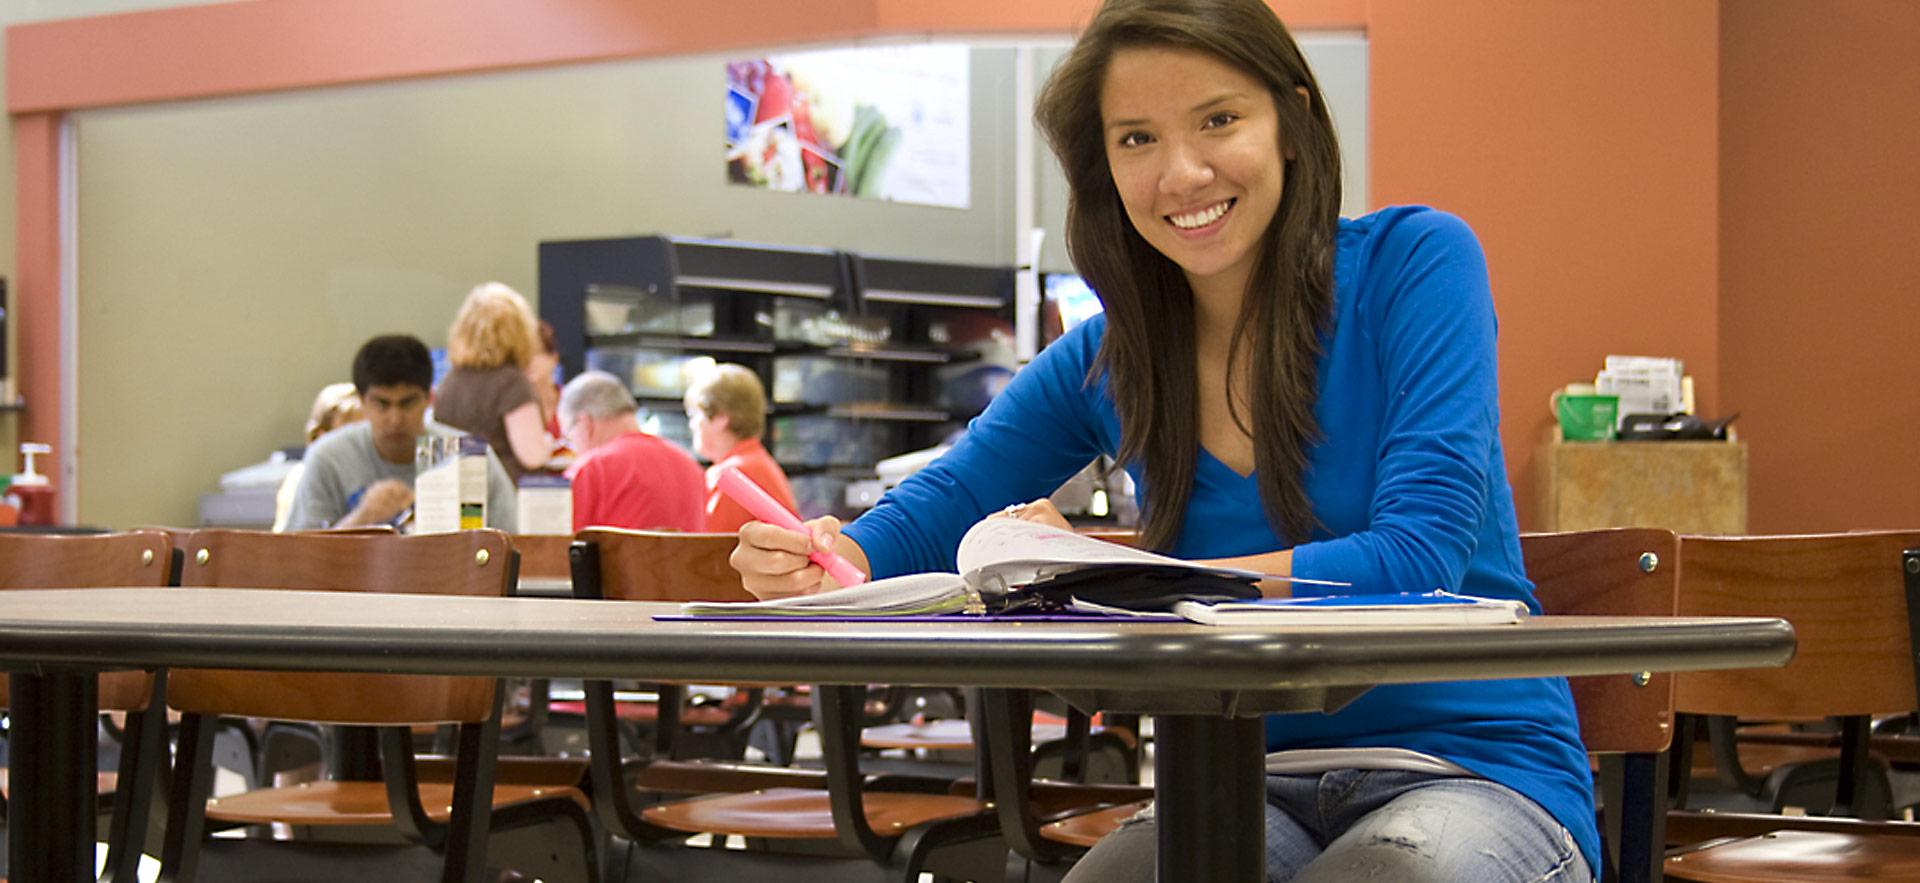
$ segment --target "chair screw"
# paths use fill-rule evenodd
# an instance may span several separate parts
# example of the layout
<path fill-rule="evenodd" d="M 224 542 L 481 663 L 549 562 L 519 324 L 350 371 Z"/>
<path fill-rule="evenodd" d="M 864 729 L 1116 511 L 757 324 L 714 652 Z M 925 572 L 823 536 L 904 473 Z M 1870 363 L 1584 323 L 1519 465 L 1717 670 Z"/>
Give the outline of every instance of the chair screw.
<path fill-rule="evenodd" d="M 1920 573 L 1920 557 L 1908 557 L 1905 561 L 1905 568 L 1908 573 Z"/>
<path fill-rule="evenodd" d="M 202 548 L 196 551 L 195 560 L 198 565 L 206 565 L 210 559 L 210 551 L 206 548 Z"/>
<path fill-rule="evenodd" d="M 1645 687 L 1650 684 L 1652 676 L 1651 672 L 1643 671 L 1632 675 L 1632 681 L 1636 687 Z"/>
<path fill-rule="evenodd" d="M 143 566 L 151 565 L 154 559 L 154 553 L 150 548 L 142 551 L 141 562 Z"/>
<path fill-rule="evenodd" d="M 477 566 L 483 567 L 487 565 L 490 559 L 490 554 L 488 550 L 482 549 L 476 552 L 475 557 L 475 562 Z"/>
<path fill-rule="evenodd" d="M 1657 554 L 1653 552 L 1643 552 L 1639 558 L 1638 564 L 1640 569 L 1643 573 L 1652 573 L 1656 571 L 1659 565 L 1659 558 Z"/>

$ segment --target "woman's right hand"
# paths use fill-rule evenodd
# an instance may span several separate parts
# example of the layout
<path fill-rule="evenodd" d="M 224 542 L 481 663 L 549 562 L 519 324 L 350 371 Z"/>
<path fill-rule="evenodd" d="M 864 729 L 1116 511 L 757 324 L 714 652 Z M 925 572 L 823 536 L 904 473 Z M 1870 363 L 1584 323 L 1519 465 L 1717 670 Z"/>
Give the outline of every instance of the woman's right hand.
<path fill-rule="evenodd" d="M 736 547 L 730 557 L 730 564 L 741 574 L 743 587 L 762 600 L 815 593 L 836 587 L 820 566 L 812 562 L 807 555 L 816 550 L 836 550 L 839 545 L 841 523 L 833 516 L 824 516 L 804 523 L 808 530 L 807 536 L 782 527 L 756 521 L 741 526 Z"/>

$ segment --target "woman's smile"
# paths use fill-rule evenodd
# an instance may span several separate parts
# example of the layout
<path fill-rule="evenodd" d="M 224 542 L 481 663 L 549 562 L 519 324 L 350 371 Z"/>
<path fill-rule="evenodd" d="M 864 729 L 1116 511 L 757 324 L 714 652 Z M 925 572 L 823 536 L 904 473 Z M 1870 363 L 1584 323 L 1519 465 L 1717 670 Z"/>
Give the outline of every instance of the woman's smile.
<path fill-rule="evenodd" d="M 1195 211 L 1165 216 L 1167 221 L 1180 231 L 1182 235 L 1196 238 L 1209 235 L 1223 226 L 1236 201 L 1232 199 L 1226 199 Z"/>

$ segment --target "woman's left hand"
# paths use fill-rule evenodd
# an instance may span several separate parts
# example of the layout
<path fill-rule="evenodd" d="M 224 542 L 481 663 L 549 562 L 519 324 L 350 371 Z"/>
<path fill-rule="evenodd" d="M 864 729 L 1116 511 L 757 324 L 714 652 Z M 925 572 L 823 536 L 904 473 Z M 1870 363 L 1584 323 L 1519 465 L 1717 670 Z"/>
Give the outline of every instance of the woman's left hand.
<path fill-rule="evenodd" d="M 1064 529 L 1072 529 L 1071 524 L 1046 497 L 1026 503 L 1014 504 L 988 516 L 988 518 L 1012 518 L 1044 524 Z"/>

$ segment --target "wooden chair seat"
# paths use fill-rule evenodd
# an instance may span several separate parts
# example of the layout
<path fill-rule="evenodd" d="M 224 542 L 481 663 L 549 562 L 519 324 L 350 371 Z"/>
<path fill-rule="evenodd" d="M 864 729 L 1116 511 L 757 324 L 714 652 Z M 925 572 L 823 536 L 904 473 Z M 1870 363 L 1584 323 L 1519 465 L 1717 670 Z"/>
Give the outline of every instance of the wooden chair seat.
<path fill-rule="evenodd" d="M 260 824 L 279 823 L 308 826 L 361 826 L 390 825 L 393 821 L 384 782 L 375 781 L 324 781 L 256 791 L 207 801 L 207 819 L 232 824 Z M 498 809 L 536 799 L 566 796 L 587 812 L 592 808 L 584 793 L 575 788 L 495 783 L 493 806 Z M 422 804 L 431 820 L 443 823 L 450 818 L 453 789 L 452 783 L 422 782 L 419 789 Z"/>
<path fill-rule="evenodd" d="M 1839 752 L 1837 746 L 1831 748 L 1806 744 L 1750 743 L 1743 736 L 1739 749 L 1740 765 L 1749 776 L 1764 778 L 1777 769 L 1800 764 L 1808 764 L 1836 758 Z M 1710 751 L 1697 750 L 1692 753 L 1691 774 L 1697 778 L 1712 778 L 1718 773 L 1715 759 Z M 1878 751 L 1877 746 L 1870 756 L 1883 762 L 1887 759 Z"/>
<path fill-rule="evenodd" d="M 670 830 L 785 839 L 835 839 L 837 835 L 827 792 L 819 789 L 777 788 L 743 793 L 714 795 L 650 807 L 640 813 L 645 821 Z M 895 836 L 909 828 L 931 822 L 988 811 L 989 805 L 972 799 L 939 794 L 867 791 L 863 798 L 865 816 L 871 828 L 881 836 Z"/>
<path fill-rule="evenodd" d="M 1039 779 L 1033 779 L 1028 788 L 1028 804 L 1040 818 L 1062 818 L 1069 813 L 1081 813 L 1121 804 L 1144 804 L 1152 799 L 1153 789 L 1149 786 L 1114 784 L 1087 784 Z M 964 797 L 974 797 L 978 794 L 977 780 L 969 777 L 953 780 L 947 793 Z"/>
<path fill-rule="evenodd" d="M 1809 759 L 1837 756 L 1840 741 L 1838 734 L 1815 732 L 1767 732 L 1751 733 L 1743 727 L 1739 734 L 1741 755 L 1744 765 L 1750 748 L 1762 746 L 1795 747 L 1824 750 L 1824 753 L 1809 753 Z M 1871 756 L 1898 766 L 1920 765 L 1920 738 L 1910 735 L 1873 735 L 1870 740 Z"/>
<path fill-rule="evenodd" d="M 1824 881 L 1920 881 L 1920 845 L 1911 837 L 1810 832 L 1789 830 L 1711 844 L 1667 858 L 1664 871 L 1668 878 L 1706 883 L 1820 883 Z"/>
<path fill-rule="evenodd" d="M 804 788 L 824 790 L 829 786 L 826 771 L 704 759 L 686 760 L 652 760 L 640 765 L 630 776 L 631 784 L 640 790 L 669 793 L 733 793 L 775 788 Z"/>
<path fill-rule="evenodd" d="M 506 785 L 539 786 L 551 790 L 557 788 L 578 788 L 585 784 L 591 763 L 585 758 L 534 756 L 502 756 L 497 758 L 494 773 L 495 786 Z M 453 782 L 457 758 L 446 756 L 421 756 L 416 759 L 418 777 L 423 781 L 436 782 Z"/>
<path fill-rule="evenodd" d="M 1140 801 L 1135 803 L 1123 804 L 1094 812 L 1076 815 L 1043 825 L 1040 829 L 1041 836 L 1050 841 L 1084 848 L 1093 846 L 1096 842 L 1145 808 L 1151 801 Z"/>
<path fill-rule="evenodd" d="M 1755 837 L 1784 830 L 1871 836 L 1896 836 L 1916 841 L 1916 848 L 1920 848 L 1920 823 L 1900 821 L 1873 821 L 1831 816 L 1785 816 L 1771 813 L 1683 810 L 1673 810 L 1666 815 L 1666 846 L 1675 847 L 1721 840 Z"/>

